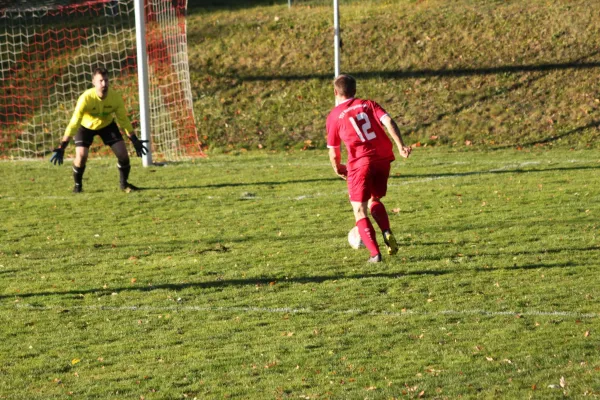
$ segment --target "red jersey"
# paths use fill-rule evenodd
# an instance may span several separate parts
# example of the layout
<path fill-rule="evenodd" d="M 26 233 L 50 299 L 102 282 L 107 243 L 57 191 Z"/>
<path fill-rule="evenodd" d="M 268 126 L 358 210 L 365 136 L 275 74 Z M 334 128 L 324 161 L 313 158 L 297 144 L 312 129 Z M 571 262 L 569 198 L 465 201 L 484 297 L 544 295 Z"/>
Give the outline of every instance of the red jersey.
<path fill-rule="evenodd" d="M 334 108 L 328 116 L 326 124 L 327 132 L 327 148 L 339 147 L 343 140 L 348 153 L 347 168 L 350 170 L 359 165 L 373 161 L 385 160 L 394 161 L 393 144 L 382 126 L 381 119 L 388 113 L 375 101 L 352 98 L 341 103 Z"/>

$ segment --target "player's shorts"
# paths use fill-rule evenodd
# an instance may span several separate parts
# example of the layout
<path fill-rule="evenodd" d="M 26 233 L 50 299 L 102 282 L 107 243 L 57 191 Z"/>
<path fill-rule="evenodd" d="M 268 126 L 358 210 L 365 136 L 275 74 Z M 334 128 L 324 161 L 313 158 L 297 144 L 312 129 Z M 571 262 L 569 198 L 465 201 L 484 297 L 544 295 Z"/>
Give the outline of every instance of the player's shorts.
<path fill-rule="evenodd" d="M 387 192 L 387 185 L 392 161 L 386 160 L 368 163 L 360 166 L 348 172 L 347 183 L 350 201 L 357 202 L 366 202 L 372 197 L 384 197 Z"/>
<path fill-rule="evenodd" d="M 120 141 L 123 141 L 123 137 L 116 123 L 113 121 L 112 123 L 105 127 L 98 130 L 91 130 L 82 126 L 80 126 L 74 138 L 76 147 L 84 147 L 89 148 L 92 144 L 95 135 L 99 135 L 106 146 L 111 146 Z"/>

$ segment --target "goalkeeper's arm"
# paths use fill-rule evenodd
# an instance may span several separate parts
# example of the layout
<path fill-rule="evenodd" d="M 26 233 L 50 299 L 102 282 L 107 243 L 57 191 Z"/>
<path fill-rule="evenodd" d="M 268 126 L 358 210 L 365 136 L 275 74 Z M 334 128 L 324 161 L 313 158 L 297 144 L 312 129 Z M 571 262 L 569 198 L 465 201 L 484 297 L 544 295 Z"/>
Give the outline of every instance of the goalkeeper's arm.
<path fill-rule="evenodd" d="M 53 150 L 53 154 L 50 160 L 54 165 L 61 165 L 63 162 L 64 156 L 64 152 L 69 143 L 70 139 L 70 135 L 64 135 L 59 146 L 54 149 Z"/>
<path fill-rule="evenodd" d="M 147 147 L 143 144 L 148 142 L 148 140 L 139 140 L 135 134 L 130 134 L 129 137 L 135 149 L 137 156 L 141 157 L 149 152 L 148 151 Z"/>

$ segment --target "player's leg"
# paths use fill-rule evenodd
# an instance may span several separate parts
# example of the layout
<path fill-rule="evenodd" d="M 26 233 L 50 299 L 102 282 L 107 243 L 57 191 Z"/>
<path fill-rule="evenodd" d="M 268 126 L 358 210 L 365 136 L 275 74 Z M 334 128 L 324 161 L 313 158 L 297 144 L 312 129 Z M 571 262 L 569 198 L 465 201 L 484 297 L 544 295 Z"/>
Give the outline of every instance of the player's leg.
<path fill-rule="evenodd" d="M 351 201 L 354 213 L 356 224 L 360 235 L 363 242 L 371 254 L 367 262 L 377 262 L 381 261 L 381 256 L 377 242 L 375 230 L 366 212 L 367 208 L 367 201 L 362 202 L 358 201 Z"/>
<path fill-rule="evenodd" d="M 84 174 L 89 153 L 89 148 L 93 142 L 94 132 L 81 126 L 80 126 L 74 138 L 76 148 L 75 155 L 75 159 L 73 165 L 73 174 L 74 184 L 73 193 L 79 193 L 83 191 L 82 180 Z"/>
<path fill-rule="evenodd" d="M 111 148 L 117 159 L 117 166 L 119 171 L 120 179 L 120 186 L 121 190 L 131 191 L 138 190 L 138 188 L 128 182 L 129 176 L 131 169 L 130 160 L 125 143 L 123 140 L 114 143 Z"/>
<path fill-rule="evenodd" d="M 390 228 L 389 216 L 388 215 L 384 205 L 381 201 L 381 198 L 387 194 L 387 184 L 389 176 L 390 167 L 390 163 L 386 161 L 375 164 L 372 167 L 372 180 L 371 191 L 372 195 L 368 204 L 371 214 L 382 232 L 387 250 L 388 254 L 393 255 L 398 252 L 398 244 Z"/>
<path fill-rule="evenodd" d="M 109 146 L 117 158 L 117 167 L 119 171 L 120 181 L 120 186 L 121 190 L 130 191 L 138 190 L 138 188 L 128 182 L 129 176 L 131 169 L 130 160 L 125 143 L 116 123 L 114 122 L 101 130 L 99 133 L 105 145 Z"/>
<path fill-rule="evenodd" d="M 389 218 L 385 207 L 381 201 L 379 197 L 372 197 L 369 201 L 368 206 L 371 213 L 377 224 L 381 230 L 383 236 L 387 251 L 389 255 L 393 255 L 397 254 L 399 247 L 396 239 L 390 228 Z"/>
<path fill-rule="evenodd" d="M 390 229 L 390 224 L 388 215 L 385 207 L 382 202 L 380 197 L 372 196 L 368 203 L 368 207 L 372 216 L 382 232 L 384 232 Z"/>
<path fill-rule="evenodd" d="M 365 245 L 370 252 L 369 262 L 377 262 L 381 261 L 381 256 L 377 242 L 374 228 L 367 214 L 368 206 L 367 206 L 370 195 L 370 190 L 368 180 L 368 174 L 369 170 L 368 165 L 364 165 L 349 172 L 347 182 L 351 205 L 352 205 L 356 223 L 362 240 Z"/>

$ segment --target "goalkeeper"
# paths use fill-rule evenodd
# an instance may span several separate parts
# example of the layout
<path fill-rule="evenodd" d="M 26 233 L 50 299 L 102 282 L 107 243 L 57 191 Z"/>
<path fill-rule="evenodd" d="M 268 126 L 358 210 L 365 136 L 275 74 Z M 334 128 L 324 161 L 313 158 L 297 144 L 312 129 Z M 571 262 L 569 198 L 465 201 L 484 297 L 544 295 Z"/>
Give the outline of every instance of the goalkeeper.
<path fill-rule="evenodd" d="M 79 98 L 72 117 L 59 146 L 53 150 L 53 154 L 50 161 L 55 164 L 61 165 L 63 162 L 64 152 L 73 134 L 76 148 L 76 156 L 73 165 L 74 193 L 82 192 L 82 180 L 85 169 L 90 147 L 95 136 L 99 135 L 105 145 L 110 146 L 118 161 L 117 165 L 120 175 L 120 189 L 128 192 L 140 189 L 128 182 L 131 167 L 129 156 L 121 133 L 113 118 L 114 114 L 119 125 L 126 132 L 134 147 L 139 158 L 148 152 L 144 144 L 147 140 L 139 140 L 133 132 L 133 128 L 127 116 L 123 99 L 119 93 L 109 88 L 108 71 L 104 68 L 96 68 L 93 73 L 92 82 L 94 87 L 85 91 Z"/>

